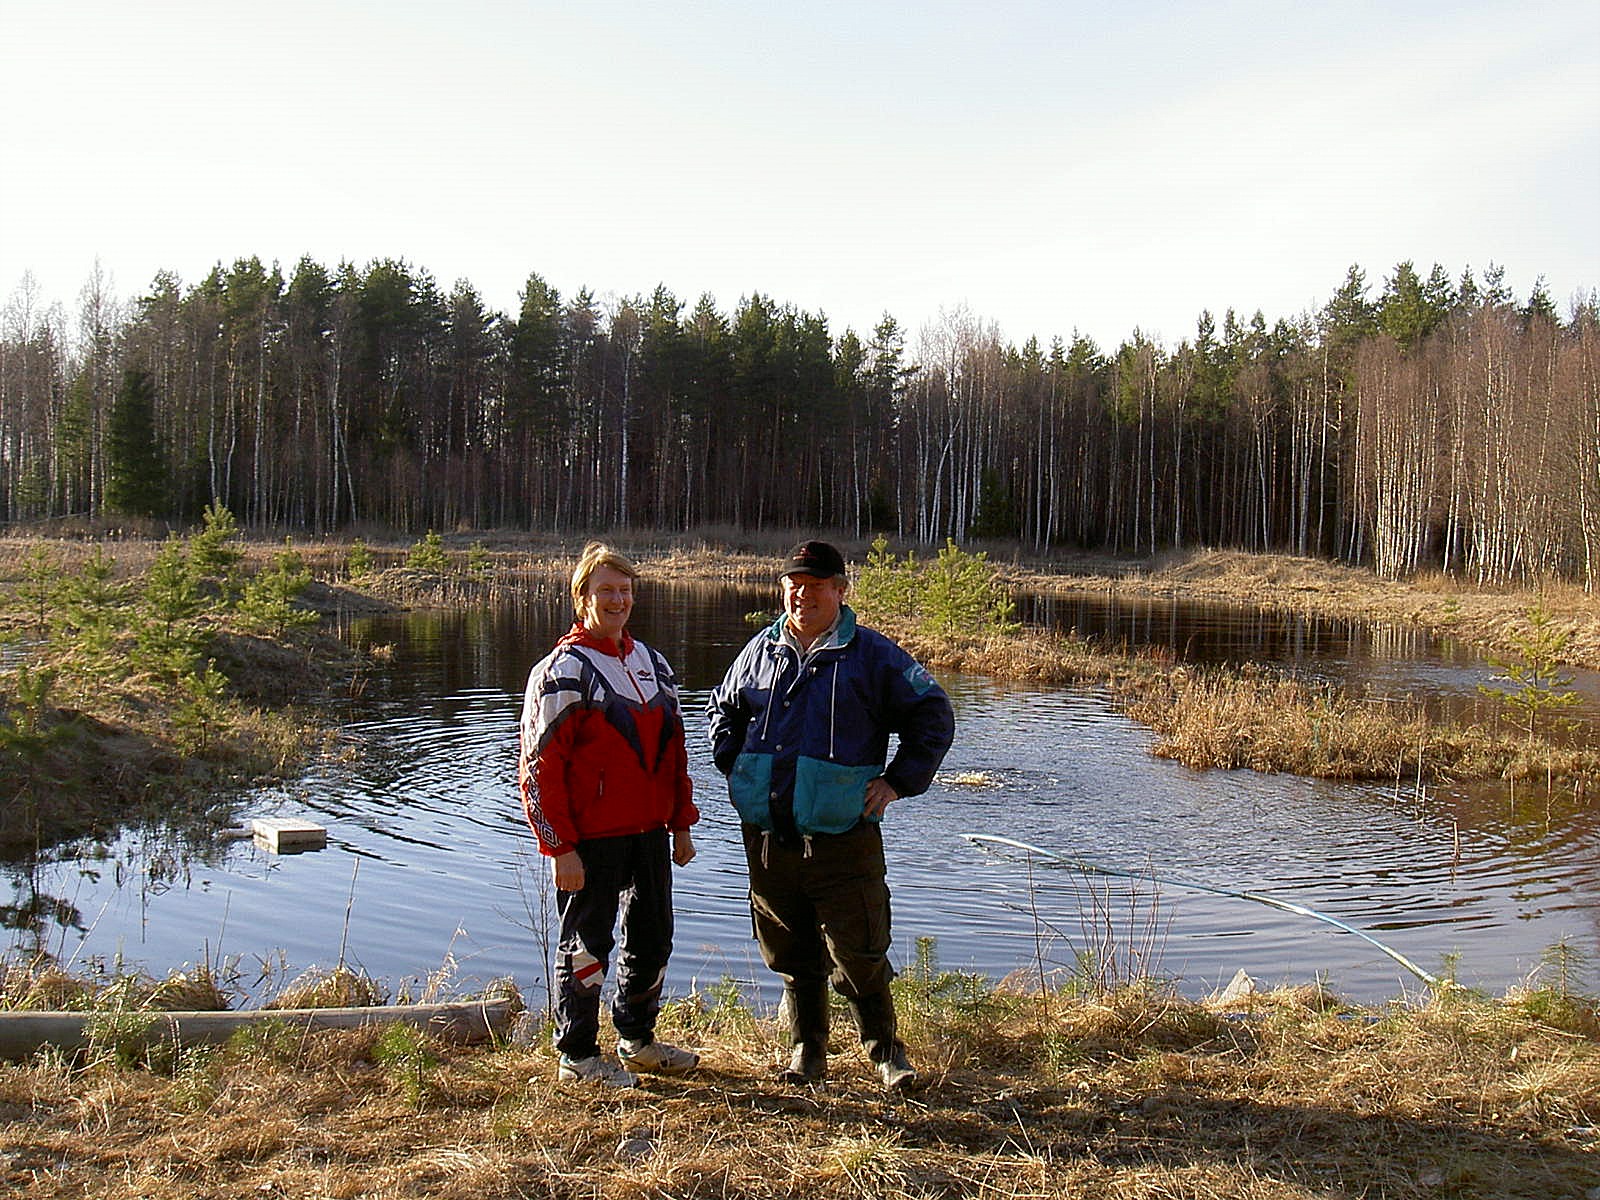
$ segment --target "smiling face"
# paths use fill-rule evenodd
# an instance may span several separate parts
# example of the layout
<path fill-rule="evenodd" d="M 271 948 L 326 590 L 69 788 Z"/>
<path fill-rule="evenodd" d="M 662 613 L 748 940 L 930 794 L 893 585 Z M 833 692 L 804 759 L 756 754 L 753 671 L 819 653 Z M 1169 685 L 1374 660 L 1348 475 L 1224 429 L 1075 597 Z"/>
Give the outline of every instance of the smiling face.
<path fill-rule="evenodd" d="M 579 617 L 586 630 L 594 637 L 615 642 L 620 645 L 622 632 L 628 621 L 634 602 L 632 579 L 626 574 L 608 565 L 601 564 L 595 567 L 588 580 L 581 597 Z"/>
<path fill-rule="evenodd" d="M 840 577 L 821 577 L 804 574 L 784 575 L 782 582 L 784 609 L 792 629 L 803 644 L 807 645 L 834 624 L 840 613 L 846 590 L 846 582 Z"/>

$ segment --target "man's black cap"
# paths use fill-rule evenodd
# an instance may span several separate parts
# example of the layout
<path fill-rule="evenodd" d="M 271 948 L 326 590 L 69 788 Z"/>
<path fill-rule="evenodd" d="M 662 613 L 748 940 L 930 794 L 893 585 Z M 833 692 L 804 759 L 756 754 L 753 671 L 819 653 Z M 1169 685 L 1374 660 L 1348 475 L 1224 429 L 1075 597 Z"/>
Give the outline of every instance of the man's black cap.
<path fill-rule="evenodd" d="M 780 578 L 795 574 L 804 574 L 822 578 L 830 578 L 846 575 L 846 566 L 841 551 L 827 542 L 813 540 L 804 542 L 794 547 L 784 568 L 779 573 Z"/>

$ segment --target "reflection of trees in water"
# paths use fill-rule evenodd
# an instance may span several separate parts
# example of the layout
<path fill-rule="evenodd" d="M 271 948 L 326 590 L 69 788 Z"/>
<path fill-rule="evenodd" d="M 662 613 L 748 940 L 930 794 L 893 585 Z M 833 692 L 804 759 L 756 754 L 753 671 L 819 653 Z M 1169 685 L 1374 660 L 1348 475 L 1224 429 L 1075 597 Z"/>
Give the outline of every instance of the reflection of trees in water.
<path fill-rule="evenodd" d="M 1138 598 L 1048 594 L 1022 597 L 1018 608 L 1024 622 L 1061 632 L 1073 632 L 1110 648 L 1158 646 L 1169 649 L 1182 661 L 1201 663 L 1241 662 L 1298 664 L 1345 656 L 1360 635 L 1357 622 L 1258 609 L 1251 606 Z M 1427 653 L 1427 642 L 1421 640 L 1410 652 Z"/>
<path fill-rule="evenodd" d="M 1460 833 L 1493 846 L 1496 852 L 1521 860 L 1549 860 L 1554 856 L 1572 859 L 1571 865 L 1600 881 L 1600 864 L 1587 849 L 1600 840 L 1600 809 L 1596 805 L 1595 784 L 1581 780 L 1564 782 L 1524 781 L 1515 785 L 1498 781 L 1474 781 L 1451 785 L 1448 789 L 1426 792 L 1416 811 L 1419 819 L 1443 820 Z M 1418 803 L 1413 795 L 1406 794 L 1407 802 Z"/>
<path fill-rule="evenodd" d="M 382 670 L 374 672 L 367 699 L 429 706 L 432 700 L 487 686 L 498 686 L 508 694 L 508 712 L 514 719 L 530 669 L 568 629 L 574 616 L 564 578 L 532 578 L 513 601 L 479 613 L 419 612 L 362 617 L 349 621 L 341 631 L 347 641 L 396 646 L 394 656 Z M 630 631 L 667 656 L 684 688 L 714 686 L 741 644 L 753 631 L 743 623 L 743 615 L 755 608 L 777 609 L 777 581 L 767 586 L 738 583 L 676 583 L 648 574 L 641 585 Z"/>
<path fill-rule="evenodd" d="M 47 954 L 57 932 L 65 933 L 69 929 L 84 930 L 83 918 L 79 909 L 71 902 L 42 890 L 40 884 L 40 861 L 35 860 L 8 869 L 15 879 L 11 889 L 14 903 L 0 905 L 0 927 L 15 931 L 22 936 L 13 940 L 12 947 L 30 958 Z"/>
<path fill-rule="evenodd" d="M 187 838 L 165 839 L 153 846 L 141 841 L 137 878 L 142 896 L 161 895 L 177 886 L 187 887 L 191 883 L 195 862 L 216 861 L 215 856 L 207 853 L 209 845 L 196 845 Z M 116 881 L 119 888 L 127 884 L 130 874 L 128 861 L 118 858 L 116 862 Z"/>
<path fill-rule="evenodd" d="M 66 900 L 48 895 L 32 887 L 21 904 L 0 906 L 0 924 L 7 928 L 30 933 L 42 941 L 48 926 L 83 929 L 81 911 Z"/>
<path fill-rule="evenodd" d="M 1416 626 L 1376 623 L 1365 625 L 1365 635 L 1369 652 L 1373 657 L 1388 659 L 1417 659 L 1438 657 L 1433 636 Z"/>
<path fill-rule="evenodd" d="M 188 888 L 196 868 L 221 865 L 231 841 L 219 838 L 215 829 L 146 826 L 128 831 L 115 842 L 77 842 L 55 847 L 21 862 L 6 864 L 11 902 L 0 905 L 0 927 L 15 932 L 8 949 L 27 957 L 61 953 L 70 930 L 87 934 L 90 927 L 76 901 L 52 894 L 44 880 L 55 876 L 58 890 L 73 882 L 98 889 L 108 878 L 113 892 L 135 887 L 141 903 L 175 888 Z"/>
<path fill-rule="evenodd" d="M 1347 661 L 1361 657 L 1398 660 L 1430 660 L 1442 657 L 1439 643 L 1429 631 L 1413 625 L 1368 623 L 1354 619 L 1323 617 L 1257 608 L 1246 605 L 1138 598 L 1048 594 L 1022 597 L 1019 609 L 1026 622 L 1063 632 L 1073 631 L 1108 646 L 1158 646 L 1171 649 L 1180 659 L 1193 662 L 1245 662 L 1299 665 L 1334 659 Z"/>

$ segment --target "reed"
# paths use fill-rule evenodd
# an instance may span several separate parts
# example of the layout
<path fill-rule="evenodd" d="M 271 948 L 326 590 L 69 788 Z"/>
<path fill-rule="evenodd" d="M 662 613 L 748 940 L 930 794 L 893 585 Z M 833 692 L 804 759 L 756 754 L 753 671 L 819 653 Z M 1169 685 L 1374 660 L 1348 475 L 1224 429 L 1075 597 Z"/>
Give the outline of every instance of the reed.
<path fill-rule="evenodd" d="M 270 1009 L 333 1008 L 380 1005 L 386 1002 L 387 994 L 385 986 L 362 971 L 341 964 L 333 969 L 310 968 L 290 982 L 263 1007 Z"/>

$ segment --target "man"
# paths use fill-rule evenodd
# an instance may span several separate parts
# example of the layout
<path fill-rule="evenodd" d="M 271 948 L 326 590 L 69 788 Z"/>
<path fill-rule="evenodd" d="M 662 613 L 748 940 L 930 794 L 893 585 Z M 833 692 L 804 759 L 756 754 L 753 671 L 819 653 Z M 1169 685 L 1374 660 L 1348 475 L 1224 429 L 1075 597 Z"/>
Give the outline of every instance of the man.
<path fill-rule="evenodd" d="M 781 574 L 784 614 L 743 648 L 707 705 L 715 765 L 728 777 L 732 801 L 743 822 L 753 924 L 766 964 L 784 979 L 793 1053 L 785 1080 L 813 1084 L 826 1075 L 829 981 L 847 999 L 864 1046 L 887 1089 L 906 1090 L 916 1079 L 899 1037 L 890 985 L 890 906 L 879 822 L 893 800 L 925 792 L 954 737 L 950 700 L 929 673 L 891 639 L 860 625 L 844 601 L 848 586 L 844 558 L 832 544 L 812 540 L 795 547 Z M 888 762 L 889 735 L 899 738 L 895 757 Z"/>

